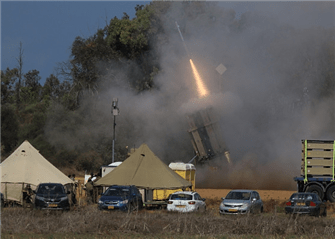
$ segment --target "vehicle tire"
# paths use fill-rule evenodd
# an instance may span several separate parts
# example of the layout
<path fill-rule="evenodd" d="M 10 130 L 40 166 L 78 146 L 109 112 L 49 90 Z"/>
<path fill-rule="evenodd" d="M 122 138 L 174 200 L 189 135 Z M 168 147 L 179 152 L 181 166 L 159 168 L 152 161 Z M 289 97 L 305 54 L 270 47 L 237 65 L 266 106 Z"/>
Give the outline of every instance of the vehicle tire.
<path fill-rule="evenodd" d="M 324 211 L 321 216 L 324 217 L 328 216 L 327 215 L 327 209 L 325 207 Z"/>
<path fill-rule="evenodd" d="M 128 205 L 128 213 L 130 213 L 134 211 L 135 207 L 134 202 L 130 202 Z"/>
<path fill-rule="evenodd" d="M 316 217 L 320 217 L 320 210 L 321 212 L 320 208 L 315 214 L 314 216 Z"/>
<path fill-rule="evenodd" d="M 308 187 L 306 191 L 307 192 L 315 193 L 319 195 L 322 200 L 323 200 L 324 196 L 324 195 L 323 191 L 321 187 L 316 185 L 312 185 Z"/>
<path fill-rule="evenodd" d="M 263 207 L 261 207 L 260 212 L 261 213 L 263 213 Z"/>
<path fill-rule="evenodd" d="M 327 194 L 326 192 L 327 198 L 330 202 L 335 202 L 335 185 L 332 186 L 327 189 Z"/>

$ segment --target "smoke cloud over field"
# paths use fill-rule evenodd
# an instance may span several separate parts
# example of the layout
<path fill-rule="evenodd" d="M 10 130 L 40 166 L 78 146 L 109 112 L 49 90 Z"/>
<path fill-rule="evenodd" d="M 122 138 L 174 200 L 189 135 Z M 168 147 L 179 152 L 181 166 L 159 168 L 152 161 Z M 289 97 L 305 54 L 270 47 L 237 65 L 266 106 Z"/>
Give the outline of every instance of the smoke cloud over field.
<path fill-rule="evenodd" d="M 197 187 L 273 189 L 295 189 L 294 176 L 300 175 L 301 153 L 301 139 L 334 139 L 335 132 L 334 125 L 334 94 L 330 97 L 323 97 L 320 93 L 324 87 L 327 71 L 334 71 L 329 59 L 334 56 L 334 24 L 329 27 L 329 22 L 334 22 L 334 3 L 303 2 L 295 3 L 258 3 L 237 19 L 235 10 L 225 7 L 225 2 L 206 4 L 191 3 L 199 7 L 191 6 L 175 1 L 163 17 L 165 37 L 169 40 L 163 44 L 157 41 L 155 46 L 160 56 L 160 72 L 154 78 L 156 88 L 136 95 L 129 87 L 129 71 L 136 71 L 136 65 L 118 67 L 108 65 L 108 73 L 101 81 L 111 81 L 96 101 L 85 102 L 80 110 L 85 113 L 85 117 L 78 119 L 81 123 L 73 132 L 57 132 L 50 130 L 54 143 L 67 142 L 75 148 L 86 144 L 96 144 L 103 138 L 110 138 L 112 134 L 113 118 L 110 111 L 112 99 L 118 97 L 119 103 L 120 115 L 116 117 L 116 142 L 119 147 L 138 147 L 145 142 L 158 157 L 167 163 L 179 161 L 188 162 L 195 154 L 187 131 L 188 126 L 185 115 L 206 107 L 213 107 L 220 119 L 219 123 L 222 135 L 229 149 L 233 163 L 230 167 L 223 161 L 212 161 L 217 168 L 197 167 Z M 210 93 L 210 97 L 198 99 L 197 90 L 188 58 L 174 21 L 179 24 L 192 59 Z M 227 69 L 221 76 L 216 69 L 222 63 Z M 313 20 L 318 19 L 319 11 L 323 12 L 319 25 Z"/>

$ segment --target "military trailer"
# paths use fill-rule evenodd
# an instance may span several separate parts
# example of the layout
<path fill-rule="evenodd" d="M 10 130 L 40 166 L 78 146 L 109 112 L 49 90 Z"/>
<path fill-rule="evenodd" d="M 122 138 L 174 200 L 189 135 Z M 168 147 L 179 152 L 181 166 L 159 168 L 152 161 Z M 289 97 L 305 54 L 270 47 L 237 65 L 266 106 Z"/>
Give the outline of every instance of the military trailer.
<path fill-rule="evenodd" d="M 179 175 L 186 180 L 192 183 L 192 187 L 185 190 L 190 191 L 195 191 L 195 179 L 196 169 L 194 165 L 190 163 L 177 162 L 173 162 L 169 164 L 169 168 L 170 168 Z M 153 190 L 152 194 L 153 200 L 160 201 L 167 200 L 170 194 L 171 194 L 177 191 L 182 191 L 183 189 L 181 188 L 179 189 L 157 189 Z"/>
<path fill-rule="evenodd" d="M 333 140 L 302 140 L 302 152 L 301 171 L 301 175 L 294 178 L 297 183 L 298 192 L 313 192 L 318 194 L 322 200 L 328 200 L 331 202 L 335 202 L 335 143 Z"/>

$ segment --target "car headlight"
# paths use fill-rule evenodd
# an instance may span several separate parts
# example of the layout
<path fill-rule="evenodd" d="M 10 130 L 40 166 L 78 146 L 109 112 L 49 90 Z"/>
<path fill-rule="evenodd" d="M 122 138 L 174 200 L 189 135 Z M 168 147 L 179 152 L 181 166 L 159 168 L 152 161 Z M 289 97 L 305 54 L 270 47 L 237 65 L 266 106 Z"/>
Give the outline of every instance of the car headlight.
<path fill-rule="evenodd" d="M 100 200 L 99 199 L 98 204 L 103 204 L 104 202 Z"/>
<path fill-rule="evenodd" d="M 225 205 L 222 201 L 220 205 L 221 207 L 225 207 Z"/>
<path fill-rule="evenodd" d="M 68 197 L 66 196 L 59 199 L 62 201 L 67 200 L 68 200 Z"/>
<path fill-rule="evenodd" d="M 35 199 L 41 200 L 44 200 L 44 198 L 37 195 L 36 194 Z"/>
<path fill-rule="evenodd" d="M 247 208 L 251 205 L 249 203 L 244 203 L 241 208 Z"/>
<path fill-rule="evenodd" d="M 121 204 L 127 204 L 128 203 L 128 199 L 127 199 L 123 201 L 122 200 Z"/>

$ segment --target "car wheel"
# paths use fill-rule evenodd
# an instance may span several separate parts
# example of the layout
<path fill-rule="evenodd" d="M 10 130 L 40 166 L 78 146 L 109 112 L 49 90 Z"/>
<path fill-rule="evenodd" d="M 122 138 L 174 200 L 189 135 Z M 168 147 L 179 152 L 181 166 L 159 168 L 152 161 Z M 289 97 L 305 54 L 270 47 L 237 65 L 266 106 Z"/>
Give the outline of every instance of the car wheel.
<path fill-rule="evenodd" d="M 314 216 L 316 217 L 320 217 L 320 207 L 316 212 Z"/>
<path fill-rule="evenodd" d="M 308 187 L 306 191 L 307 192 L 315 193 L 319 195 L 322 200 L 324 198 L 324 194 L 322 188 L 320 186 L 314 185 L 312 185 Z"/>
<path fill-rule="evenodd" d="M 327 199 L 331 202 L 335 202 L 335 185 L 334 185 L 329 188 L 328 189 L 326 195 L 327 195 Z"/>
<path fill-rule="evenodd" d="M 322 214 L 323 217 L 326 217 L 327 215 L 327 209 L 325 208 L 323 213 Z"/>
<path fill-rule="evenodd" d="M 260 210 L 260 213 L 263 213 L 263 205 Z"/>

